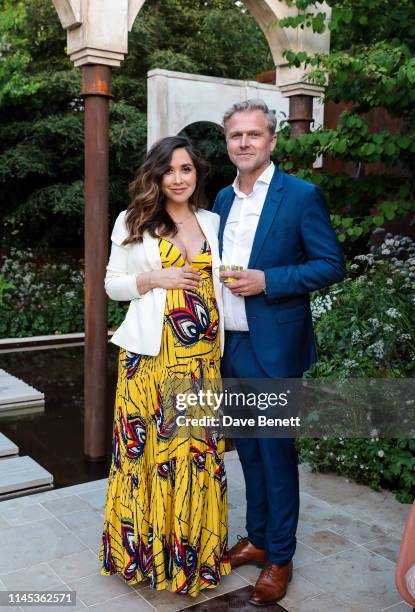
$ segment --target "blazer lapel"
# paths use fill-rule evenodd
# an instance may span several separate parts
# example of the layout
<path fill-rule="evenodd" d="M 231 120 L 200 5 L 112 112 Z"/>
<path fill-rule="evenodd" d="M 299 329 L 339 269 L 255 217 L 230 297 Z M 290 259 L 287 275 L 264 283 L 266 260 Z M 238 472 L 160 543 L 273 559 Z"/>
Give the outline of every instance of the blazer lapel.
<path fill-rule="evenodd" d="M 160 255 L 157 238 L 153 238 L 147 230 L 143 235 L 143 245 L 148 262 L 150 263 L 151 269 L 155 270 L 163 268 L 162 267 L 161 259 Z"/>
<path fill-rule="evenodd" d="M 229 192 L 225 197 L 225 200 L 221 208 L 220 213 L 219 239 L 219 252 L 220 258 L 222 258 L 223 246 L 223 240 L 224 230 L 229 213 L 235 197 L 235 193 L 232 187 L 231 189 L 230 187 Z"/>
<path fill-rule="evenodd" d="M 255 264 L 273 221 L 281 203 L 283 193 L 282 189 L 283 185 L 283 173 L 276 168 L 273 177 L 271 181 L 258 224 L 256 231 L 249 261 L 248 268 L 254 268 Z"/>
<path fill-rule="evenodd" d="M 196 211 L 195 215 L 202 231 L 209 244 L 209 245 L 213 245 L 217 242 L 217 237 L 214 231 L 211 223 L 209 220 L 207 214 L 206 216 L 202 213 L 200 211 Z"/>

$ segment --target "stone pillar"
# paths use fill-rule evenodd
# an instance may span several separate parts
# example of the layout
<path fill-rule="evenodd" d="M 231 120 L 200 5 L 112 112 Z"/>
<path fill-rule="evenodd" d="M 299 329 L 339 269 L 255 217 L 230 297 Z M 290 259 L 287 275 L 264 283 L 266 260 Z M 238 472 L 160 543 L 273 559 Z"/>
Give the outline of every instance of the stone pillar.
<path fill-rule="evenodd" d="M 245 4 L 252 13 L 263 31 L 271 50 L 276 68 L 276 78 L 275 83 L 283 95 L 289 98 L 290 104 L 289 121 L 292 127 L 291 136 L 295 138 L 301 134 L 309 132 L 313 116 L 313 97 L 321 97 L 325 88 L 307 83 L 307 74 L 311 69 L 303 67 L 299 68 L 289 66 L 283 54 L 286 49 L 296 53 L 303 51 L 312 56 L 318 53 L 328 53 L 330 49 L 330 31 L 327 26 L 323 34 L 315 33 L 309 28 L 283 28 L 279 26 L 279 21 L 285 17 L 298 17 L 299 11 L 295 6 L 288 6 L 283 0 L 245 0 Z M 326 13 L 326 27 L 331 17 L 331 9 L 326 2 L 321 2 L 307 8 L 308 12 L 313 13 L 322 12 Z"/>

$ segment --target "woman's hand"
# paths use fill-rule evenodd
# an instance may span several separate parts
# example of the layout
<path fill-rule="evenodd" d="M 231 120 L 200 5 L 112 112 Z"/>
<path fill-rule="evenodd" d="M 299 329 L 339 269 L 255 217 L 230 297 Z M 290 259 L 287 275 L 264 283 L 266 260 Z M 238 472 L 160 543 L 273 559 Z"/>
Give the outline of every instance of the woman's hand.
<path fill-rule="evenodd" d="M 171 267 L 160 270 L 153 271 L 140 274 L 137 278 L 137 286 L 138 290 L 141 295 L 154 288 L 175 289 L 179 288 L 189 290 L 199 287 L 200 283 L 200 274 L 188 265 L 181 267 Z"/>
<path fill-rule="evenodd" d="M 175 289 L 179 288 L 187 290 L 197 288 L 200 284 L 200 274 L 188 265 L 181 267 L 171 267 L 151 272 L 152 281 L 153 287 L 159 287 L 167 289 Z"/>

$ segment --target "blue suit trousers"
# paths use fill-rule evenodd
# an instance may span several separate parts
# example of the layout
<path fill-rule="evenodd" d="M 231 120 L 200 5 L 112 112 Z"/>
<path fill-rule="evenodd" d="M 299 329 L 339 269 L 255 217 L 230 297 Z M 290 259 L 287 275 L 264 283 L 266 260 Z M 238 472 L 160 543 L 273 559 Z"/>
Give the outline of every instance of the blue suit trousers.
<path fill-rule="evenodd" d="M 268 560 L 274 564 L 283 565 L 293 558 L 296 547 L 296 534 L 299 511 L 299 492 L 298 455 L 292 438 L 239 438 L 234 441 L 242 466 L 246 485 L 247 512 L 246 519 L 246 529 L 250 542 L 258 548 L 266 550 Z M 222 374 L 224 378 L 268 378 L 257 359 L 251 343 L 250 334 L 242 332 L 226 332 L 225 351 L 222 362 Z M 299 372 L 298 377 L 303 375 Z"/>

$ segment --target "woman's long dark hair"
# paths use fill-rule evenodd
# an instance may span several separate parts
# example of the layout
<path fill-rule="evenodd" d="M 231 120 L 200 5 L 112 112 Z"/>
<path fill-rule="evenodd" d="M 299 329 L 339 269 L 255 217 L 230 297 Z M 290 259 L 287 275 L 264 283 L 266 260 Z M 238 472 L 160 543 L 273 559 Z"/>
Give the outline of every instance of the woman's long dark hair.
<path fill-rule="evenodd" d="M 171 164 L 173 153 L 176 149 L 183 148 L 187 151 L 195 166 L 197 178 L 195 191 L 189 200 L 189 204 L 193 210 L 207 207 L 207 199 L 205 193 L 205 182 L 209 166 L 187 138 L 176 136 L 164 138 L 154 144 L 148 152 L 143 163 L 140 167 L 135 178 L 129 187 L 131 201 L 126 214 L 126 223 L 129 233 L 129 237 L 125 239 L 124 244 L 142 242 L 144 232 L 148 231 L 152 237 L 172 235 L 176 234 L 178 230 L 177 226 L 165 208 L 165 198 L 161 186 L 163 176 L 168 170 Z"/>

